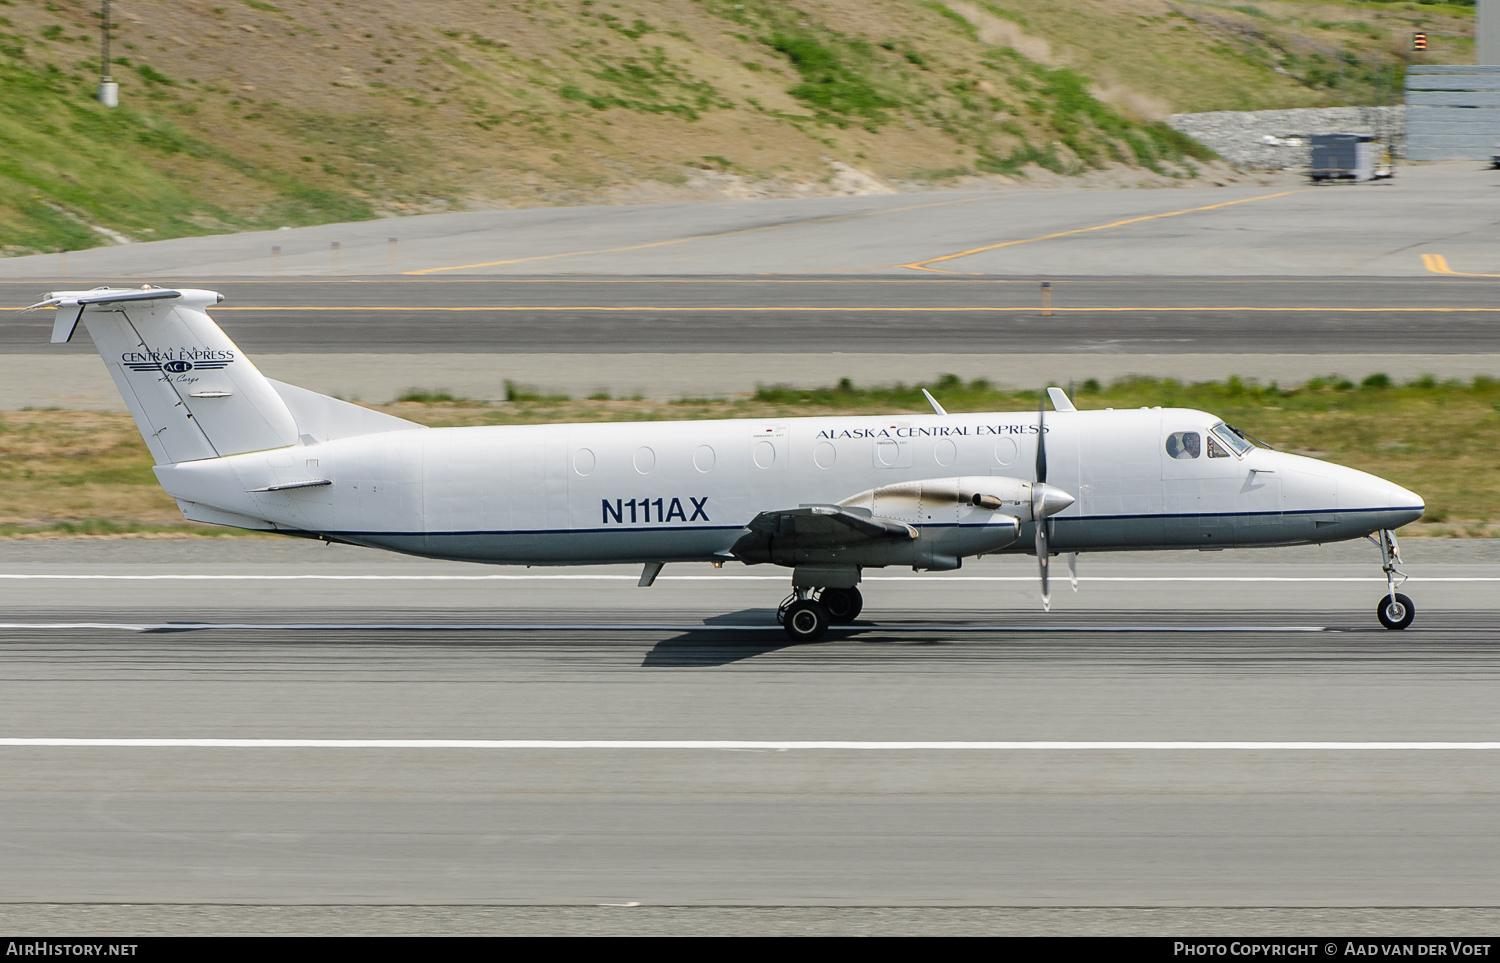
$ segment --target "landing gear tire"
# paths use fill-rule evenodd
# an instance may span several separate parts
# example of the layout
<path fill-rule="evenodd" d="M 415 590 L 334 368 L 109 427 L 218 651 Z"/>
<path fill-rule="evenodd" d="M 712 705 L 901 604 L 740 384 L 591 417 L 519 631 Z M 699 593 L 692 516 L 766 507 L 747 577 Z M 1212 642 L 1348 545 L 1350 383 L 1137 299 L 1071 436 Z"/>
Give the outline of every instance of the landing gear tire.
<path fill-rule="evenodd" d="M 820 593 L 819 600 L 827 607 L 831 622 L 837 624 L 847 624 L 853 622 L 861 613 L 863 603 L 862 596 L 857 588 L 827 588 Z"/>
<path fill-rule="evenodd" d="M 795 601 L 786 608 L 783 626 L 788 636 L 792 641 L 800 643 L 818 641 L 826 632 L 830 623 L 829 607 L 819 600 L 809 598 Z"/>
<path fill-rule="evenodd" d="M 1382 597 L 1377 607 L 1377 617 L 1382 626 L 1389 630 L 1404 630 L 1414 621 L 1415 608 L 1411 599 L 1403 594 L 1397 593 L 1393 596 L 1389 595 Z"/>

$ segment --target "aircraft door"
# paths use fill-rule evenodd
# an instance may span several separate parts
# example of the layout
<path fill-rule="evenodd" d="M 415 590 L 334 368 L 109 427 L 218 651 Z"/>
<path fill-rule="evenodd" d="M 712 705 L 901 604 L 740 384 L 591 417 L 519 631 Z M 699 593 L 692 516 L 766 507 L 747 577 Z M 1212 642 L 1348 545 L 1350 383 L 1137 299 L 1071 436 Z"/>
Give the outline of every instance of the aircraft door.
<path fill-rule="evenodd" d="M 1078 513 L 1089 518 L 1090 542 L 1102 547 L 1150 546 L 1161 542 L 1162 482 L 1160 452 L 1160 415 L 1154 411 L 1121 410 L 1089 413 L 1079 461 Z"/>
<path fill-rule="evenodd" d="M 1245 460 L 1198 418 L 1176 416 L 1172 412 L 1162 418 L 1160 454 L 1162 477 L 1164 531 L 1169 544 L 1216 547 L 1257 541 L 1256 532 L 1265 527 L 1268 512 L 1273 516 L 1280 512 L 1280 483 L 1273 475 L 1253 472 Z"/>
<path fill-rule="evenodd" d="M 1285 540 L 1282 528 L 1284 517 L 1283 492 L 1284 478 L 1276 472 L 1255 471 L 1242 464 L 1241 486 L 1238 490 L 1239 510 L 1235 517 L 1236 542 L 1242 544 L 1261 544 Z"/>

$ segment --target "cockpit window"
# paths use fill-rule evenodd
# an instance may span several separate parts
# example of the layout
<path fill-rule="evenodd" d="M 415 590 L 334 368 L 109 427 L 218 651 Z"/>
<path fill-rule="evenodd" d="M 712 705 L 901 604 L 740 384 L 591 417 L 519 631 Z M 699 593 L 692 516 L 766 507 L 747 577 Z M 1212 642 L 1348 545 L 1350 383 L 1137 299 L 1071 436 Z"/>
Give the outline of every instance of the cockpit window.
<path fill-rule="evenodd" d="M 1213 435 L 1238 455 L 1242 457 L 1253 448 L 1252 443 L 1236 430 L 1223 422 L 1219 422 L 1210 429 Z"/>
<path fill-rule="evenodd" d="M 1230 457 L 1229 452 L 1217 441 L 1215 437 L 1211 434 L 1208 439 L 1208 458 L 1226 458 Z"/>
<path fill-rule="evenodd" d="M 1171 458 L 1178 459 L 1194 459 L 1200 456 L 1201 450 L 1201 438 L 1200 433 L 1193 431 L 1171 433 L 1166 439 L 1166 451 Z"/>

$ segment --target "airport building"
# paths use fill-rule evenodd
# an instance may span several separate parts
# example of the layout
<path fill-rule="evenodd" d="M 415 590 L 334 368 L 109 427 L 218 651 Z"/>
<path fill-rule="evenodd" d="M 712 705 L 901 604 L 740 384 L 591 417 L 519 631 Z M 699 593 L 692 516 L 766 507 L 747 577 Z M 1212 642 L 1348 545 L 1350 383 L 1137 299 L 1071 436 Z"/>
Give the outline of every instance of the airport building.
<path fill-rule="evenodd" d="M 1495 157 L 1500 140 L 1500 0 L 1479 0 L 1476 13 L 1476 65 L 1415 65 L 1408 68 L 1406 79 L 1406 157 L 1413 160 L 1488 159 Z"/>

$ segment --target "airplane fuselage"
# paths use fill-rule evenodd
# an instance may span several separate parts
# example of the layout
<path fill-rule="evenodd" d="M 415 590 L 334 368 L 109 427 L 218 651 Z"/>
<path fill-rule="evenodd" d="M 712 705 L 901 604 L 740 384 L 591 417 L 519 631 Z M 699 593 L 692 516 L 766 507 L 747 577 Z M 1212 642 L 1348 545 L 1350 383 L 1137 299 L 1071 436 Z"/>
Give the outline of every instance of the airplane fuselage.
<path fill-rule="evenodd" d="M 1041 427 L 1036 412 L 480 427 L 395 431 L 159 467 L 156 473 L 190 518 L 237 523 L 225 512 L 288 530 L 424 556 L 509 564 L 726 561 L 756 514 L 775 508 L 836 503 L 864 491 L 923 480 L 984 476 L 1031 480 L 1038 433 L 1045 430 L 1050 485 L 1074 494 L 1076 502 L 1052 518 L 1051 550 L 1058 552 L 1267 546 L 1344 540 L 1412 522 L 1424 511 L 1420 497 L 1373 475 L 1298 455 L 1226 443 L 1219 419 L 1198 410 L 1155 408 L 1048 413 Z M 915 526 L 926 541 L 948 539 L 962 555 L 1033 551 L 1030 514 L 1021 512 L 1021 530 L 1000 547 L 980 531 L 995 514 L 967 504 L 912 504 L 878 512 Z"/>

